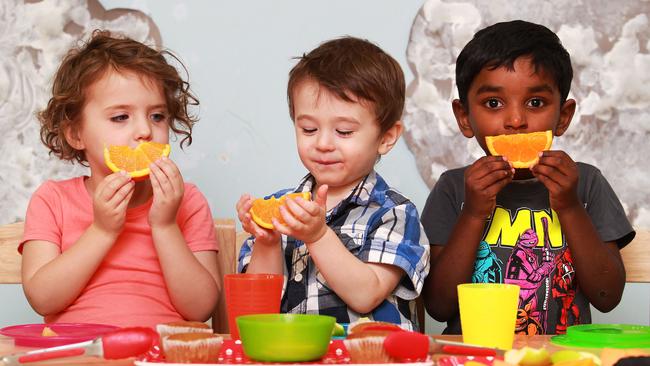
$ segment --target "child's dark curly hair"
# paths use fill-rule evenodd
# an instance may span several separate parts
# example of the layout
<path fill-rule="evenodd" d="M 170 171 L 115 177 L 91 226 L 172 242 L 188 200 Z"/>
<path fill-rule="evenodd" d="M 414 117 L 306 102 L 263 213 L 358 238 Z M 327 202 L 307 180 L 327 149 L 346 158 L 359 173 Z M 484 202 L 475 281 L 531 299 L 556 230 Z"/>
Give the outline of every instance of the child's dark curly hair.
<path fill-rule="evenodd" d="M 181 148 L 192 143 L 192 129 L 198 118 L 188 113 L 188 105 L 198 105 L 199 101 L 190 91 L 188 82 L 183 79 L 176 68 L 168 63 L 165 55 L 178 62 L 187 74 L 185 67 L 175 55 L 166 50 L 158 51 L 144 44 L 125 37 L 116 36 L 107 31 L 95 30 L 89 40 L 81 46 L 70 50 L 63 60 L 55 75 L 52 88 L 52 96 L 46 108 L 39 112 L 37 116 L 41 124 L 41 140 L 50 150 L 50 154 L 54 154 L 63 160 L 75 160 L 83 165 L 87 162 L 84 151 L 77 150 L 68 144 L 64 134 L 67 129 L 77 127 L 81 122 L 81 113 L 86 101 L 86 91 L 88 86 L 100 79 L 109 68 L 119 72 L 129 71 L 158 82 L 164 94 L 170 119 L 170 129 L 183 137 L 180 142 Z"/>

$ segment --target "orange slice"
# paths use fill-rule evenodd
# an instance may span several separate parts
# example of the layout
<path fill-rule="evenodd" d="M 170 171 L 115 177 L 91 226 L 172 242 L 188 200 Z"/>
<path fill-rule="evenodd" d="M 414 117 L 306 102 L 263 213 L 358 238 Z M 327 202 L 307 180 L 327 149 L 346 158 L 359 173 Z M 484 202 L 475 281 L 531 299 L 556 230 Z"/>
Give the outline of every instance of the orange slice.
<path fill-rule="evenodd" d="M 494 136 L 486 136 L 486 142 L 488 150 L 492 155 L 499 156 L 505 156 L 512 165 L 516 168 L 528 168 L 537 162 L 541 151 L 550 149 L 553 138 L 553 134 L 551 130 L 538 132 L 517 134 L 510 134 Z"/>
<path fill-rule="evenodd" d="M 135 149 L 128 146 L 109 146 L 104 148 L 104 157 L 106 165 L 114 172 L 124 170 L 136 180 L 143 179 L 147 177 L 150 173 L 149 164 L 164 156 L 169 156 L 171 145 L 153 142 L 141 142 Z"/>
<path fill-rule="evenodd" d="M 47 337 L 58 336 L 58 334 L 48 326 L 45 326 L 42 331 L 42 335 L 43 337 Z"/>
<path fill-rule="evenodd" d="M 268 229 L 274 229 L 271 218 L 275 217 L 280 223 L 285 224 L 278 208 L 283 205 L 288 197 L 294 198 L 301 197 L 306 200 L 311 200 L 311 192 L 299 192 L 297 193 L 292 193 L 286 194 L 278 198 L 272 197 L 268 199 L 259 198 L 254 200 L 250 211 L 253 221 L 261 227 Z"/>

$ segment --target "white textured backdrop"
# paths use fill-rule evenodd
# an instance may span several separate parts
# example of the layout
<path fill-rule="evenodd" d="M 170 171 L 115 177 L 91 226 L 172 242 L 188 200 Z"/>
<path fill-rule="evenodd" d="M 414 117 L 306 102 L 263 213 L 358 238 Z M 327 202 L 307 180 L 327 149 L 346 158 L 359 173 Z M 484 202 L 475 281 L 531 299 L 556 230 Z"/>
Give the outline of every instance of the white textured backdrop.
<path fill-rule="evenodd" d="M 455 82 L 455 61 L 462 48 L 477 30 L 500 21 L 521 19 L 543 24 L 555 31 L 571 55 L 574 69 L 574 77 L 570 97 L 576 99 L 578 108 L 567 133 L 554 142 L 554 147 L 567 151 L 574 159 L 594 164 L 601 169 L 619 196 L 634 226 L 650 228 L 650 176 L 648 160 L 650 146 L 647 142 L 650 135 L 650 29 L 649 21 L 650 1 L 564 0 L 537 1 L 533 0 L 519 0 L 515 2 L 505 0 L 456 2 L 436 0 L 429 0 L 423 5 L 414 22 L 407 51 L 407 60 L 416 77 L 410 85 L 405 117 L 407 143 L 416 158 L 420 174 L 430 188 L 445 169 L 469 164 L 484 154 L 474 139 L 468 139 L 460 134 L 450 107 L 451 100 L 458 97 Z"/>

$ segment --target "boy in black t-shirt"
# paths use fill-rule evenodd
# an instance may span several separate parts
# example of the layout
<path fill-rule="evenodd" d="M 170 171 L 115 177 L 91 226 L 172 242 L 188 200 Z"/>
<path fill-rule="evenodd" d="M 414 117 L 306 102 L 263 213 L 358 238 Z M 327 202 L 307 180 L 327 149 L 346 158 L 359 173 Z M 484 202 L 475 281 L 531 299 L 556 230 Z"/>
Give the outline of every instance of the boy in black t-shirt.
<path fill-rule="evenodd" d="M 588 164 L 574 162 L 565 151 L 544 151 L 531 169 L 516 169 L 502 156 L 489 156 L 485 136 L 534 132 L 552 130 L 554 136 L 562 136 L 569 126 L 576 107 L 575 99 L 567 99 L 572 77 L 570 57 L 555 34 L 544 26 L 522 21 L 513 21 L 496 24 L 479 31 L 458 56 L 456 70 L 459 99 L 453 101 L 452 107 L 461 133 L 468 138 L 475 138 L 486 154 L 470 166 L 445 172 L 432 190 L 422 214 L 422 222 L 431 244 L 431 271 L 423 286 L 427 311 L 436 320 L 449 322 L 445 333 L 460 333 L 456 285 L 461 283 L 480 281 L 514 283 L 521 287 L 516 333 L 545 334 L 564 333 L 568 325 L 591 322 L 589 302 L 601 311 L 610 311 L 619 303 L 625 284 L 625 272 L 619 250 L 633 239 L 635 235 L 615 194 L 598 169 Z"/>

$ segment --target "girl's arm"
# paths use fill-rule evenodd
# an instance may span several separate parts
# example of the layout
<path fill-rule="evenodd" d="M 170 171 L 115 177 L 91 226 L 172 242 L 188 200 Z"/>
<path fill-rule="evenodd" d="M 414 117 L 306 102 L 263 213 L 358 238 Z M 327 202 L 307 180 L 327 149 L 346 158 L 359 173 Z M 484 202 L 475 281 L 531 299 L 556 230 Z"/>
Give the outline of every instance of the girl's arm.
<path fill-rule="evenodd" d="M 186 319 L 190 320 L 205 321 L 211 316 L 220 293 L 217 278 L 217 253 L 213 251 L 201 251 L 193 253 L 189 248 L 178 226 L 174 224 L 167 227 L 152 227 L 152 236 L 170 298 L 177 311 Z"/>
<path fill-rule="evenodd" d="M 69 249 L 62 253 L 56 244 L 45 241 L 30 241 L 25 243 L 23 248 L 22 269 L 22 282 L 24 291 L 29 302 L 36 312 L 44 316 L 58 313 L 64 310 L 75 301 L 97 269 L 107 253 L 112 247 L 116 237 L 110 235 L 97 229 L 94 225 L 91 225 Z"/>
<path fill-rule="evenodd" d="M 176 165 L 169 159 L 164 157 L 150 165 L 150 178 L 153 191 L 153 201 L 149 213 L 148 220 L 151 227 L 152 237 L 172 304 L 185 319 L 203 321 L 210 317 L 216 305 L 219 294 L 216 252 L 212 251 L 204 251 L 193 253 L 187 244 L 186 240 L 177 223 L 177 214 L 185 193 L 183 179 Z M 214 225 L 210 219 L 207 225 Z M 209 210 L 206 203 L 204 210 Z M 194 214 L 198 217 L 199 213 Z"/>
<path fill-rule="evenodd" d="M 45 241 L 28 241 L 23 248 L 22 271 L 22 281 L 25 294 L 32 307 L 41 315 L 55 314 L 62 311 L 75 301 L 97 269 L 107 253 L 112 247 L 124 224 L 127 207 L 134 190 L 134 183 L 126 173 L 120 172 L 109 175 L 100 182 L 94 190 L 93 199 L 93 222 L 70 248 L 62 253 L 56 244 Z"/>

